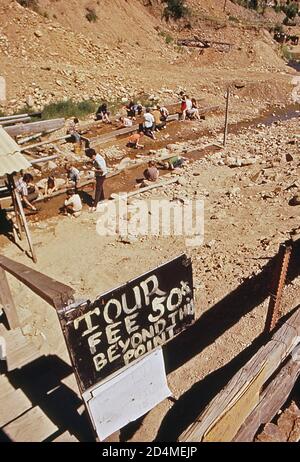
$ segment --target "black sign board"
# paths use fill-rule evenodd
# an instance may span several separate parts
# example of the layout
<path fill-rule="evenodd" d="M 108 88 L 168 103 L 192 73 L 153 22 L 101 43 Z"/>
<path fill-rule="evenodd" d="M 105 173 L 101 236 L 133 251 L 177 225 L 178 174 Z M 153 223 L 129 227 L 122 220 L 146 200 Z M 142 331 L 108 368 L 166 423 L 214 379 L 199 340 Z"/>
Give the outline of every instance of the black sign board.
<path fill-rule="evenodd" d="M 60 319 L 72 360 L 82 392 L 84 391 L 157 347 L 166 343 L 192 323 L 194 318 L 193 282 L 191 261 L 184 254 L 119 287 L 100 296 L 94 302 L 86 301 L 75 307 L 71 305 L 59 312 Z"/>

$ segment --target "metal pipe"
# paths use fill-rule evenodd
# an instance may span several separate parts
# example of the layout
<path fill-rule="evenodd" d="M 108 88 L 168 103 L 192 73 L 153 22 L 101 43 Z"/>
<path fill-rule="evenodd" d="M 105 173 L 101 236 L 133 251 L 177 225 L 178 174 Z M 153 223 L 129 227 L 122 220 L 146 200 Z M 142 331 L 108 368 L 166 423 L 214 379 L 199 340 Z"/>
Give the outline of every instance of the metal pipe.
<path fill-rule="evenodd" d="M 20 118 L 29 117 L 41 117 L 42 113 L 40 112 L 35 112 L 37 113 L 25 114 L 21 114 L 9 116 L 6 116 L 0 117 L 0 122 L 8 120 L 12 120 Z"/>
<path fill-rule="evenodd" d="M 55 154 L 57 155 L 54 155 L 46 157 L 42 157 L 37 159 L 31 160 L 29 161 L 32 165 L 44 162 L 50 161 L 55 159 L 59 157 L 59 155 Z"/>

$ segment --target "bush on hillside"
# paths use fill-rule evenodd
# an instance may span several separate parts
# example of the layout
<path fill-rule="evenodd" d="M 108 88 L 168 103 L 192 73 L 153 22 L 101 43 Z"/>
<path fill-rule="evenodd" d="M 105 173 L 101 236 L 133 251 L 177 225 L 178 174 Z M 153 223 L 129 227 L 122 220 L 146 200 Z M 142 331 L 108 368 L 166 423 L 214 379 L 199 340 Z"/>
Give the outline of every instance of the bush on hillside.
<path fill-rule="evenodd" d="M 286 14 L 286 18 L 287 18 L 290 20 L 294 19 L 299 12 L 299 8 L 297 4 L 293 3 L 292 3 L 282 6 L 282 11 Z"/>
<path fill-rule="evenodd" d="M 39 12 L 39 9 L 38 0 L 17 0 L 18 3 L 22 6 L 26 8 L 29 8 L 36 12 Z"/>
<path fill-rule="evenodd" d="M 90 22 L 96 22 L 98 19 L 98 17 L 94 9 L 90 8 L 86 8 L 87 12 L 86 15 L 86 19 Z"/>
<path fill-rule="evenodd" d="M 187 16 L 189 12 L 189 10 L 186 5 L 185 6 L 184 0 L 162 0 L 164 1 L 162 2 L 167 4 L 164 9 L 163 16 L 168 22 L 171 19 L 177 20 Z"/>
<path fill-rule="evenodd" d="M 61 101 L 56 103 L 52 103 L 46 106 L 45 107 L 42 113 L 42 118 L 44 119 L 63 118 L 76 117 L 80 118 L 95 112 L 97 106 L 96 102 L 90 100 L 86 100 L 79 102 L 75 102 L 71 100 Z"/>

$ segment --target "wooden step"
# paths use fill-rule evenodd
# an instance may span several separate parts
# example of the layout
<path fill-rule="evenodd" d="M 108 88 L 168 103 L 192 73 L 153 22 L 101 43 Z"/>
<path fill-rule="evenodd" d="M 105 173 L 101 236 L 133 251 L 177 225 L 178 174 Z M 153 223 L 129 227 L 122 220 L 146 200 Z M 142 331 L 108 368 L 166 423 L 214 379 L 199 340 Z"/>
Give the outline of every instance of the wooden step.
<path fill-rule="evenodd" d="M 11 441 L 18 442 L 41 442 L 48 438 L 53 434 L 58 431 L 57 427 L 43 412 L 39 407 L 34 407 L 21 416 L 17 419 L 2 428 L 3 432 L 9 437 Z"/>
<path fill-rule="evenodd" d="M 75 436 L 70 434 L 69 431 L 67 431 L 65 432 L 57 437 L 58 438 L 53 439 L 52 443 L 53 442 L 79 442 L 79 441 Z"/>
<path fill-rule="evenodd" d="M 15 389 L 10 383 L 10 387 L 0 382 L 0 428 L 6 425 L 27 411 L 32 408 L 32 404 L 28 398 L 21 389 Z"/>
<path fill-rule="evenodd" d="M 41 356 L 41 354 L 31 341 L 25 336 L 23 334 L 20 328 L 17 328 L 12 330 L 5 332 L 4 337 L 6 341 L 6 355 L 7 367 L 8 371 L 10 371 L 21 368 L 26 365 L 33 361 Z"/>

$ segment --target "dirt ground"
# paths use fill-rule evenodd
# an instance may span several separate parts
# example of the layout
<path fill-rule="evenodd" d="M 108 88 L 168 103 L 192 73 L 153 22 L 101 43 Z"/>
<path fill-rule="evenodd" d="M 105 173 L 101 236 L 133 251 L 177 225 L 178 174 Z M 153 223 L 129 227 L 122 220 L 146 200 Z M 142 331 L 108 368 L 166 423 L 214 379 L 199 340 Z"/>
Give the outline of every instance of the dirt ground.
<path fill-rule="evenodd" d="M 263 330 L 268 302 L 268 279 L 260 274 L 278 251 L 279 244 L 290 238 L 291 233 L 300 226 L 298 207 L 289 206 L 289 201 L 298 190 L 297 181 L 299 174 L 299 117 L 266 126 L 259 125 L 229 135 L 227 149 L 206 153 L 205 157 L 186 165 L 179 173 L 182 183 L 143 193 L 140 199 L 167 198 L 174 201 L 203 197 L 205 210 L 205 229 L 203 246 L 188 248 L 183 237 L 140 237 L 125 244 L 117 237 L 100 237 L 96 231 L 97 215 L 88 213 L 87 207 L 78 219 L 54 216 L 31 226 L 32 234 L 39 261 L 35 266 L 16 246 L 7 242 L 2 248 L 4 254 L 71 286 L 76 290 L 76 298 L 92 298 L 127 281 L 184 252 L 192 257 L 196 300 L 196 324 L 164 348 L 169 385 L 175 399 L 162 402 L 139 422 L 122 431 L 122 439 L 135 441 L 174 440 L 213 394 L 255 347 L 257 338 Z M 13 279 L 9 278 L 22 323 L 24 332 L 44 354 L 54 355 L 69 363 L 67 351 L 55 311 Z M 300 290 L 300 278 L 296 275 L 285 290 L 282 313 L 289 311 L 299 304 Z M 203 147 L 203 139 L 190 140 L 190 151 Z M 248 165 L 233 168 L 229 166 L 236 155 Z M 74 379 L 68 378 L 68 385 L 78 393 Z M 179 151 L 186 148 L 186 140 L 178 144 Z"/>
<path fill-rule="evenodd" d="M 300 76 L 282 60 L 280 48 L 267 29 L 279 20 L 273 11 L 263 18 L 229 1 L 226 14 L 218 0 L 188 1 L 195 13 L 191 30 L 163 22 L 154 7 L 159 3 L 153 0 L 149 8 L 140 0 L 89 2 L 99 17 L 99 23 L 88 23 L 80 0 L 72 1 L 73 9 L 64 1 L 39 0 L 43 15 L 23 8 L 14 0 L 2 0 L 0 7 L 0 15 L 6 19 L 0 25 L 0 68 L 7 82 L 8 103 L 0 106 L 3 111 L 13 112 L 27 104 L 30 110 L 37 110 L 54 101 L 92 99 L 96 101 L 138 98 L 146 94 L 165 104 L 178 102 L 177 95 L 182 88 L 201 101 L 201 106 L 214 105 L 220 106 L 202 121 L 173 122 L 157 136 L 159 141 L 145 140 L 145 150 L 134 153 L 126 148 L 124 138 L 100 148 L 112 170 L 122 158 L 143 155 L 146 161 L 163 149 L 172 154 L 184 155 L 191 161 L 178 171 L 164 173 L 163 179 L 180 178 L 177 183 L 135 196 L 146 201 L 158 198 L 183 203 L 188 200 L 204 200 L 204 242 L 198 247 L 187 246 L 186 238 L 172 235 L 167 237 L 132 236 L 128 239 L 100 236 L 96 230 L 98 215 L 89 213 L 87 203 L 80 218 L 63 217 L 57 213 L 65 198 L 61 197 L 41 204 L 41 214 L 29 217 L 30 228 L 38 259 L 36 266 L 27 256 L 25 241 L 18 246 L 10 241 L 3 228 L 0 233 L 0 249 L 2 253 L 74 288 L 77 298 L 93 298 L 183 253 L 192 258 L 196 306 L 196 323 L 163 348 L 168 382 L 174 398 L 165 400 L 145 416 L 121 431 L 121 441 L 175 441 L 212 398 L 260 346 L 267 312 L 272 264 L 280 244 L 294 236 L 295 251 L 282 304 L 282 316 L 300 304 L 300 280 L 298 267 L 300 230 L 299 205 L 291 205 L 291 200 L 299 191 L 300 154 L 299 97 L 295 99 L 295 78 Z M 25 336 L 35 344 L 46 364 L 44 355 L 51 359 L 54 376 L 56 360 L 64 366 L 71 364 L 55 310 L 9 275 L 9 280 Z M 228 54 L 209 48 L 205 53 L 176 46 L 176 39 L 195 34 L 211 40 L 227 42 L 233 45 Z M 142 175 L 143 167 L 139 166 L 107 181 L 105 194 L 134 190 L 136 179 Z M 229 133 L 226 148 L 216 148 L 213 143 L 223 144 L 225 93 L 229 84 L 232 89 Z M 82 416 L 83 408 L 74 375 L 70 374 L 60 382 L 76 397 L 76 404 L 65 403 L 78 415 Z M 84 419 L 76 429 L 76 437 L 80 442 L 92 439 Z M 31 374 L 24 380 L 17 372 L 17 383 L 31 390 Z M 43 408 L 51 420 L 58 405 Z M 75 434 L 75 423 L 70 419 L 67 423 L 70 433 Z M 60 144 L 60 149 L 71 152 L 72 146 Z M 21 440 L 24 435 L 21 430 L 15 440 Z M 92 115 L 83 123 L 92 122 Z"/>

